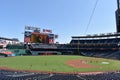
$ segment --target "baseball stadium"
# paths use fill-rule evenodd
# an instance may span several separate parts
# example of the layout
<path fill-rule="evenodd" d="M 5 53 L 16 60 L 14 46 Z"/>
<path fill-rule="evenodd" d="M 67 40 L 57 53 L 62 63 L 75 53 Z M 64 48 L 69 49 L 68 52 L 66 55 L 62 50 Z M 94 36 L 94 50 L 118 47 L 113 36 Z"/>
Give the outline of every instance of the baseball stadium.
<path fill-rule="evenodd" d="M 120 80 L 120 10 L 119 3 L 120 5 L 120 0 L 117 0 L 118 6 L 118 8 L 115 13 L 116 17 L 116 32 L 112 33 L 106 33 L 89 35 L 81 36 L 72 36 L 71 34 L 71 40 L 68 44 L 63 44 L 55 43 L 55 39 L 59 38 L 58 34 L 53 33 L 52 30 L 48 29 L 44 29 L 42 30 L 38 27 L 29 26 L 25 26 L 24 31 L 24 42 L 22 43 L 18 41 L 20 40 L 1 37 L 0 38 L 0 80 Z"/>

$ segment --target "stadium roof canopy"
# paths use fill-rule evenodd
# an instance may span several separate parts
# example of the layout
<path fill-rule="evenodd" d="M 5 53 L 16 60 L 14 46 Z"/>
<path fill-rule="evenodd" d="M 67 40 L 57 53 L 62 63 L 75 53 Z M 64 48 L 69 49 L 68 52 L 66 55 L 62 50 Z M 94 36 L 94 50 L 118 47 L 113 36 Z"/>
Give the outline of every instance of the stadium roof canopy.
<path fill-rule="evenodd" d="M 11 38 L 0 37 L 0 39 L 12 41 L 20 41 L 16 38 L 10 39 Z"/>
<path fill-rule="evenodd" d="M 13 39 L 2 37 L 0 37 L 0 39 L 8 40 L 12 41 Z"/>
<path fill-rule="evenodd" d="M 90 39 L 99 38 L 97 39 L 102 38 L 120 38 L 120 33 L 109 33 L 105 34 L 98 34 L 100 35 L 96 34 L 92 35 L 80 36 L 72 36 L 72 39 Z"/>

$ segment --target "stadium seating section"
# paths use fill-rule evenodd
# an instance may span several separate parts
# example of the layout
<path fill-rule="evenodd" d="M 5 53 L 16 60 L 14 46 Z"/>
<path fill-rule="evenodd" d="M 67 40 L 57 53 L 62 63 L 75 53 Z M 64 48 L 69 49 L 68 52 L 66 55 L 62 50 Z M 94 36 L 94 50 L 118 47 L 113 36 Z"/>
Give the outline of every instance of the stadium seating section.
<path fill-rule="evenodd" d="M 24 45 L 22 44 L 13 44 L 15 45 L 8 44 L 6 48 L 9 49 L 24 49 Z"/>
<path fill-rule="evenodd" d="M 120 45 L 120 38 L 111 38 L 109 39 L 88 39 L 82 40 L 84 39 L 78 40 L 71 40 L 70 45 L 71 43 L 72 48 L 78 49 L 79 50 L 81 55 L 85 56 L 98 57 L 107 58 L 116 59 L 120 59 L 120 49 L 119 51 Z"/>
<path fill-rule="evenodd" d="M 51 73 L 34 73 L 24 72 L 10 71 L 4 70 L 0 70 L 0 80 L 120 80 L 120 72 L 119 71 L 111 72 L 106 72 L 98 74 L 65 74 Z"/>
<path fill-rule="evenodd" d="M 27 55 L 26 50 L 24 47 L 24 44 L 13 44 L 15 45 L 11 44 L 13 45 L 9 44 L 8 44 L 6 48 L 7 49 L 11 51 L 15 54 L 15 56 L 23 55 Z"/>

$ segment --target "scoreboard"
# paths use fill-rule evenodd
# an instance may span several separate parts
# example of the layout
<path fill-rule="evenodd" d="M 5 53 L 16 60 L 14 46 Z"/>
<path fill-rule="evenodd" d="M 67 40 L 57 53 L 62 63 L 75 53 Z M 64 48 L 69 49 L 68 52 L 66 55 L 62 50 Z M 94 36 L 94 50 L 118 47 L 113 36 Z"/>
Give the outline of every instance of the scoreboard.
<path fill-rule="evenodd" d="M 40 31 L 40 28 L 33 27 L 33 28 L 29 26 L 25 26 L 24 38 L 24 42 L 27 43 L 40 43 L 49 44 L 53 44 L 54 43 L 54 39 L 58 37 L 58 35 L 52 34 L 52 30 L 47 29 L 43 29 L 43 32 Z"/>

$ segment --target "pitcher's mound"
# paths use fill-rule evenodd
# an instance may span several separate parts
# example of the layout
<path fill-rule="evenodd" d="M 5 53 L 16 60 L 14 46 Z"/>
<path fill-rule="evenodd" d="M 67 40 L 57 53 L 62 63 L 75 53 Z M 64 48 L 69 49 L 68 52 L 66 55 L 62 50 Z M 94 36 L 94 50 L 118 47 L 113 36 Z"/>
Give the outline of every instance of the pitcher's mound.
<path fill-rule="evenodd" d="M 77 68 L 98 68 L 98 66 L 95 66 L 91 64 L 89 64 L 89 62 L 85 60 L 70 60 L 66 62 L 67 65 Z"/>

